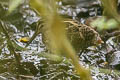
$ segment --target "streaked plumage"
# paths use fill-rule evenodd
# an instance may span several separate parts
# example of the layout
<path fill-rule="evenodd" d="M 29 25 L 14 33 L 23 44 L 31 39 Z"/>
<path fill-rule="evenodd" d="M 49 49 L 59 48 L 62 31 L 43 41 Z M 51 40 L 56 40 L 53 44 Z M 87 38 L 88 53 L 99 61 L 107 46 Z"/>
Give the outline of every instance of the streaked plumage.
<path fill-rule="evenodd" d="M 102 43 L 103 41 L 101 39 L 99 34 L 91 27 L 84 24 L 78 24 L 77 26 L 76 22 L 74 23 L 75 22 L 70 23 L 72 22 L 68 22 L 67 34 L 70 41 L 73 46 L 78 53 L 79 51 L 84 49 L 90 46 L 96 45 Z"/>

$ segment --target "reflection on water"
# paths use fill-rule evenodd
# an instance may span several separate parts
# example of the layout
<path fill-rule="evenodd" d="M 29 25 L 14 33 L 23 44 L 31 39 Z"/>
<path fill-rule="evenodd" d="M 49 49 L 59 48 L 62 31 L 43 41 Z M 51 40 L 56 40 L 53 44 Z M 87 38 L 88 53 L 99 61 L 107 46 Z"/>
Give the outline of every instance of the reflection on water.
<path fill-rule="evenodd" d="M 3 6 L 8 4 L 5 4 L 1 5 L 1 2 L 0 4 L 0 10 L 1 14 L 0 15 L 0 19 L 1 19 L 8 25 L 7 30 L 9 33 L 9 35 L 14 42 L 14 47 L 16 48 L 15 52 L 16 52 L 21 61 L 22 68 L 20 70 L 22 71 L 19 71 L 14 57 L 12 53 L 11 55 L 7 45 L 8 43 L 5 36 L 2 31 L 0 33 L 0 78 L 1 80 L 1 76 L 5 79 L 11 78 L 12 80 L 16 80 L 16 79 L 18 76 L 18 74 L 23 77 L 24 74 L 24 76 L 25 77 L 20 80 L 27 80 L 26 76 L 25 75 L 29 75 L 33 77 L 31 80 L 33 80 L 33 78 L 38 78 L 38 80 L 58 80 L 56 79 L 65 80 L 77 80 L 81 79 L 75 74 L 73 69 L 74 69 L 72 64 L 65 58 L 58 64 L 58 62 L 53 62 L 45 57 L 41 57 L 37 55 L 46 53 L 46 49 L 44 44 L 42 42 L 42 34 L 40 33 L 25 50 L 24 48 L 26 44 L 26 43 L 19 42 L 18 39 L 24 37 L 32 37 L 32 36 L 34 33 L 36 28 L 36 24 L 39 19 L 42 19 L 37 16 L 37 14 L 33 10 L 29 8 L 29 5 L 25 3 L 19 8 L 10 15 L 8 16 L 5 15 L 8 8 L 7 6 Z M 100 6 L 97 4 L 100 3 L 95 1 L 97 0 L 78 0 L 73 2 L 77 5 L 74 5 L 72 3 L 68 3 L 68 0 L 62 0 L 64 1 L 57 4 L 60 4 L 60 9 L 58 12 L 62 14 L 65 17 L 73 19 L 77 19 L 79 21 L 83 21 L 83 24 L 86 18 L 98 15 L 101 15 L 102 12 Z M 112 73 L 111 75 L 107 75 L 103 73 L 100 73 L 98 69 L 99 67 L 104 67 L 106 66 L 102 63 L 106 61 L 106 52 L 107 54 L 106 46 L 100 46 L 98 47 L 97 47 L 92 50 L 86 50 L 80 57 L 81 64 L 88 66 L 91 65 L 97 66 L 98 68 L 95 67 L 95 68 L 90 71 L 92 71 L 92 75 L 95 80 L 99 79 L 101 80 L 105 79 L 107 80 L 111 80 L 115 77 L 114 76 Z M 114 45 L 114 40 L 109 39 L 107 43 L 107 44 L 111 44 Z M 107 48 L 112 49 L 114 48 L 110 45 L 107 45 Z M 116 50 L 120 50 L 116 48 L 116 46 L 115 45 Z M 0 0 L 0 2 L 3 1 L 3 0 Z M 97 3 L 92 3 L 95 2 Z"/>

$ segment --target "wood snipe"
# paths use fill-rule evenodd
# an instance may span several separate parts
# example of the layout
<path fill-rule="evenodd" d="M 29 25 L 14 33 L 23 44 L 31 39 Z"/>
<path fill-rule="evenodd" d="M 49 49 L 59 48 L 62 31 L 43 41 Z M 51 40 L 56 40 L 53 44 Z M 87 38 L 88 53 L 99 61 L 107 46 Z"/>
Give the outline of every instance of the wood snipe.
<path fill-rule="evenodd" d="M 91 27 L 84 24 L 79 23 L 81 24 L 79 24 L 75 22 L 71 21 L 64 21 L 67 22 L 67 26 L 68 26 L 67 30 L 67 34 L 70 41 L 76 51 L 79 52 L 81 50 L 85 49 L 90 46 L 97 45 L 103 43 L 102 39 L 101 39 L 99 34 L 97 33 L 99 32 L 97 32 Z"/>

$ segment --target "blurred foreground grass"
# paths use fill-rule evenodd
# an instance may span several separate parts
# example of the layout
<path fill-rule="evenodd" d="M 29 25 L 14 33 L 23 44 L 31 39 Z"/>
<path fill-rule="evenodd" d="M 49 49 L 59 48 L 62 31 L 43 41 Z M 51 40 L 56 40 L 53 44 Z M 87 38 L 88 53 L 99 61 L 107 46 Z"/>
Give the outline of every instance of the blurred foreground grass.
<path fill-rule="evenodd" d="M 49 45 L 50 48 L 52 53 L 57 54 L 68 57 L 68 58 L 72 59 L 72 61 L 75 67 L 77 73 L 80 75 L 81 79 L 82 80 L 91 80 L 90 72 L 82 67 L 79 63 L 79 61 L 76 55 L 75 56 L 75 51 L 72 47 L 67 38 L 65 34 L 66 34 L 65 29 L 64 31 L 65 25 L 62 21 L 63 21 L 63 19 L 57 12 L 57 7 L 55 3 L 57 2 L 54 0 L 30 0 L 31 7 L 33 7 L 43 19 L 45 24 L 45 28 L 49 31 L 44 33 L 48 34 L 50 34 L 46 36 L 50 42 Z M 109 18 L 115 18 L 115 20 L 119 22 L 119 16 L 117 12 L 117 4 L 116 4 L 118 0 L 113 1 L 111 0 L 101 0 L 103 4 L 104 9 L 104 13 L 103 14 Z M 12 6 L 9 9 L 10 14 L 20 3 L 20 0 L 16 0 L 16 1 L 17 2 L 13 1 L 14 3 L 15 4 L 11 3 Z M 110 5 L 112 6 L 109 6 Z"/>
<path fill-rule="evenodd" d="M 61 21 L 63 20 L 59 15 L 57 12 L 57 7 L 55 3 L 57 3 L 53 0 L 31 0 L 30 3 L 33 8 L 43 17 L 45 23 L 45 27 L 48 31 L 45 33 L 49 35 L 46 36 L 50 42 L 48 43 L 52 53 L 59 54 L 60 56 L 62 52 L 63 53 L 62 56 L 65 56 L 71 59 L 72 59 L 72 61 L 75 67 L 77 73 L 80 75 L 81 79 L 82 80 L 89 80 L 93 79 L 91 78 L 89 70 L 87 70 L 80 65 L 79 62 L 79 61 L 76 55 L 75 56 L 75 51 L 72 47 L 65 34 L 66 34 L 65 29 L 65 24 Z"/>

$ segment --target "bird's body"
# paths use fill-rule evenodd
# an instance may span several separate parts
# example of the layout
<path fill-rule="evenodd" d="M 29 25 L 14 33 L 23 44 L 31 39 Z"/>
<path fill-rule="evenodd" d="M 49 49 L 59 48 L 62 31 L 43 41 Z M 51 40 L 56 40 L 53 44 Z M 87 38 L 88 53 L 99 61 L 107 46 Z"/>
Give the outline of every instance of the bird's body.
<path fill-rule="evenodd" d="M 79 51 L 84 49 L 90 46 L 96 45 L 102 43 L 102 41 L 99 34 L 97 33 L 99 32 L 97 32 L 91 27 L 84 24 L 81 24 L 75 25 L 74 26 L 69 24 L 73 24 L 74 23 L 67 23 L 70 25 L 68 26 L 67 30 L 67 34 L 68 38 L 76 51 L 79 52 Z"/>
<path fill-rule="evenodd" d="M 78 22 L 72 21 L 64 21 L 67 26 L 65 29 L 67 34 L 67 36 L 74 49 L 75 49 L 77 53 L 81 50 L 82 50 L 90 46 L 96 45 L 97 44 L 102 43 L 102 41 L 99 34 L 91 27 L 84 24 L 78 24 Z M 46 36 L 47 35 L 49 34 L 45 34 L 46 32 L 46 31 L 43 26 L 43 42 L 46 46 L 47 50 L 49 48 L 49 44 L 48 46 L 49 41 Z"/>

